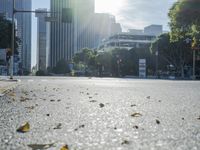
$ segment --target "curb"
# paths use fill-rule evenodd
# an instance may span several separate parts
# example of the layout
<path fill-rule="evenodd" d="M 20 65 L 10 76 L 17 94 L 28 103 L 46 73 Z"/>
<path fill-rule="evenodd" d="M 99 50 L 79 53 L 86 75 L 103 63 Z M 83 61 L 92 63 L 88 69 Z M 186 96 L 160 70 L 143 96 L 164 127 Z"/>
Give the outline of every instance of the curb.
<path fill-rule="evenodd" d="M 11 90 L 15 88 L 18 82 L 20 82 L 20 80 L 4 80 L 0 79 L 0 81 L 7 82 L 15 82 L 15 84 L 13 85 L 8 86 L 1 89 L 0 87 L 0 98 L 4 96 L 6 94 Z"/>

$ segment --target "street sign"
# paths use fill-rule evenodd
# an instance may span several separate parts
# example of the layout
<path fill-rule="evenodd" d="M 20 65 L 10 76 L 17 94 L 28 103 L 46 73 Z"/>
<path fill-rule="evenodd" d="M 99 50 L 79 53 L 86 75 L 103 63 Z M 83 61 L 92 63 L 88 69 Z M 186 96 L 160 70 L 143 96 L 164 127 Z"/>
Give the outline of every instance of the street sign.
<path fill-rule="evenodd" d="M 142 78 L 146 78 L 146 59 L 139 59 L 139 77 Z"/>

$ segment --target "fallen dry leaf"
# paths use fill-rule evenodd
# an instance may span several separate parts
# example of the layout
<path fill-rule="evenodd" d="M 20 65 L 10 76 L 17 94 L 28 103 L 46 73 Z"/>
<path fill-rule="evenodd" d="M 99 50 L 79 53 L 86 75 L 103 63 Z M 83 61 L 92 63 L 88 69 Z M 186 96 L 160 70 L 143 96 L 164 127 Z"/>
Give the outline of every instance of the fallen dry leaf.
<path fill-rule="evenodd" d="M 27 109 L 34 109 L 36 107 L 33 106 L 29 106 L 31 107 L 24 107 Z"/>
<path fill-rule="evenodd" d="M 15 97 L 17 95 L 15 93 L 11 92 L 7 94 L 9 95 L 7 96 Z"/>
<path fill-rule="evenodd" d="M 101 108 L 105 106 L 105 105 L 101 103 L 99 104 L 100 108 Z"/>
<path fill-rule="evenodd" d="M 27 121 L 24 125 L 20 126 L 17 130 L 17 132 L 24 133 L 29 131 L 30 129 L 30 125 Z"/>
<path fill-rule="evenodd" d="M 62 124 L 60 122 L 56 127 L 52 128 L 55 129 L 61 129 Z"/>
<path fill-rule="evenodd" d="M 130 116 L 135 117 L 141 117 L 143 115 L 140 113 L 134 113 Z"/>
<path fill-rule="evenodd" d="M 136 125 L 134 126 L 132 127 L 136 129 L 140 128 Z"/>
<path fill-rule="evenodd" d="M 121 145 L 130 144 L 130 142 L 126 140 L 124 140 L 121 144 Z"/>
<path fill-rule="evenodd" d="M 69 149 L 68 145 L 64 145 L 60 150 L 69 150 Z"/>
<path fill-rule="evenodd" d="M 21 96 L 20 99 L 21 102 L 25 102 L 25 101 L 29 100 L 29 98 Z"/>
<path fill-rule="evenodd" d="M 156 119 L 156 123 L 159 124 L 160 124 L 160 121 Z"/>
<path fill-rule="evenodd" d="M 31 150 L 41 150 L 48 149 L 52 147 L 54 147 L 54 143 L 50 144 L 31 144 L 27 146 L 33 149 Z"/>
<path fill-rule="evenodd" d="M 92 100 L 89 102 L 93 103 L 98 102 L 96 100 Z"/>
<path fill-rule="evenodd" d="M 86 125 L 81 125 L 77 128 L 73 130 L 76 131 L 81 128 L 84 128 L 85 126 Z"/>

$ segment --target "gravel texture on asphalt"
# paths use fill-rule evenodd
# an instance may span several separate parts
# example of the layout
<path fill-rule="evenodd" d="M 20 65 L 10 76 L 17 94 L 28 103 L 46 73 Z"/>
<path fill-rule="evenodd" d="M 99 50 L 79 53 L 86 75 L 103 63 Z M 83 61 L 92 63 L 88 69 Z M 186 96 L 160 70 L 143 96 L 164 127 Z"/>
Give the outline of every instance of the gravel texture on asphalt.
<path fill-rule="evenodd" d="M 200 149 L 200 82 L 186 81 L 140 80 L 129 79 L 95 78 L 35 78 L 32 80 L 24 79 L 16 88 L 5 96 L 0 98 L 0 150 L 22 150 L 42 148 L 47 148 L 50 150 L 57 150 L 66 145 L 72 150 L 151 150 L 196 150 Z M 15 131 L 27 121 L 30 125 L 30 131 L 23 133 Z"/>

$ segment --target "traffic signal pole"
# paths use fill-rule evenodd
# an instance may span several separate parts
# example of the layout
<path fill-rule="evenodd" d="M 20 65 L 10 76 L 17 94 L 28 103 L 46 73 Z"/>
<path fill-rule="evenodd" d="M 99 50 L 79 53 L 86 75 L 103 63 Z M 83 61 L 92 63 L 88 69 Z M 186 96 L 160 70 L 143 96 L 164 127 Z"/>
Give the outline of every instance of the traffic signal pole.
<path fill-rule="evenodd" d="M 15 0 L 12 0 L 12 33 L 11 37 L 12 35 L 11 40 L 11 55 L 12 53 L 10 60 L 10 66 L 9 71 L 10 69 L 9 73 L 10 71 L 10 79 L 13 80 L 14 61 L 14 57 L 15 41 L 15 13 L 19 12 L 24 13 L 58 13 L 56 12 L 42 12 L 38 11 L 26 10 L 16 10 L 15 7 Z"/>
<path fill-rule="evenodd" d="M 12 31 L 11 46 L 11 52 L 12 56 L 11 54 L 10 65 L 10 78 L 12 81 L 13 77 L 13 72 L 14 66 L 13 68 L 14 64 L 14 51 L 15 47 L 14 43 L 15 33 L 15 19 L 14 21 L 15 17 L 15 0 L 13 0 L 12 5 Z"/>

